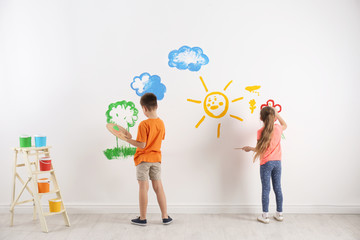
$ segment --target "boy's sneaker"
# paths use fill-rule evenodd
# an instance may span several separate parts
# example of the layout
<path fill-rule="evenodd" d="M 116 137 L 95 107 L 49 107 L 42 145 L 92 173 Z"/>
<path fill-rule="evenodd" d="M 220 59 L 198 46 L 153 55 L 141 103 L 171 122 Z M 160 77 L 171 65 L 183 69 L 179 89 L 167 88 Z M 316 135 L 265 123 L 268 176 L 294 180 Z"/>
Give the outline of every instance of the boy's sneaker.
<path fill-rule="evenodd" d="M 258 221 L 263 223 L 267 224 L 271 221 L 270 220 L 267 214 L 264 214 L 260 215 L 257 219 Z"/>
<path fill-rule="evenodd" d="M 279 212 L 276 212 L 274 216 L 274 218 L 278 221 L 283 221 L 284 219 L 283 214 Z"/>
<path fill-rule="evenodd" d="M 173 220 L 169 215 L 168 218 L 166 218 L 162 219 L 164 225 L 168 225 L 168 224 L 172 223 Z"/>
<path fill-rule="evenodd" d="M 146 219 L 144 220 L 140 220 L 140 217 L 139 217 L 135 219 L 133 219 L 132 218 L 131 223 L 137 225 L 142 226 L 146 226 L 147 224 L 147 220 Z"/>

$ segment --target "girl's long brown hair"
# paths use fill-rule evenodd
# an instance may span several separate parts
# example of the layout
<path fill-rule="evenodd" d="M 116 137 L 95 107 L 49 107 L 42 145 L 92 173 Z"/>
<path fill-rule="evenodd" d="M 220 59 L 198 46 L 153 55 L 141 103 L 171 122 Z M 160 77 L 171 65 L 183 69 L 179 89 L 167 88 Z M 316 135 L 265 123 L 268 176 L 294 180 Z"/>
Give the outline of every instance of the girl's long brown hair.
<path fill-rule="evenodd" d="M 275 110 L 273 108 L 269 107 L 264 107 L 260 112 L 260 118 L 264 123 L 264 128 L 261 134 L 260 138 L 257 142 L 257 144 L 255 148 L 255 154 L 253 160 L 254 163 L 256 159 L 256 158 L 260 157 L 264 154 L 268 147 L 269 147 L 274 127 L 275 114 Z"/>

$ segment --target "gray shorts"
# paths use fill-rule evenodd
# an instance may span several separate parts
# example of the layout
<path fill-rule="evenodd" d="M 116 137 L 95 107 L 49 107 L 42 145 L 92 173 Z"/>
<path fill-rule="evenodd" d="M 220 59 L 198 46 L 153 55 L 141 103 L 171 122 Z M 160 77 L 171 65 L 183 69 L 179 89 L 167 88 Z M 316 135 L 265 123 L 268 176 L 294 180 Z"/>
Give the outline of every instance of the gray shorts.
<path fill-rule="evenodd" d="M 149 178 L 150 175 L 150 180 L 161 180 L 161 163 L 159 162 L 152 163 L 150 162 L 143 162 L 136 166 L 136 170 L 137 180 L 142 181 L 147 181 Z"/>

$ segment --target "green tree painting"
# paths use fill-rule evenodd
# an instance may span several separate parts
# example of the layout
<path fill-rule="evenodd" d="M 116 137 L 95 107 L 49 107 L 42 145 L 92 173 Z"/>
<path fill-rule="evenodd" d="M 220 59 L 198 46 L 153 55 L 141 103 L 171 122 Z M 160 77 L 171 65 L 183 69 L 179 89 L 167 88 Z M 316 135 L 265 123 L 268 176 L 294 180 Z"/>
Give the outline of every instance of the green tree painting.
<path fill-rule="evenodd" d="M 111 103 L 108 107 L 108 110 L 106 111 L 107 123 L 112 123 L 116 124 L 125 128 L 129 131 L 131 127 L 133 127 L 138 119 L 138 109 L 136 109 L 135 104 L 130 101 L 128 102 L 124 100 L 115 103 Z M 136 148 L 130 146 L 130 143 L 128 146 L 126 145 L 119 146 L 119 141 L 116 136 L 116 147 L 107 149 L 103 151 L 108 160 L 123 158 L 134 155 L 136 151 Z"/>

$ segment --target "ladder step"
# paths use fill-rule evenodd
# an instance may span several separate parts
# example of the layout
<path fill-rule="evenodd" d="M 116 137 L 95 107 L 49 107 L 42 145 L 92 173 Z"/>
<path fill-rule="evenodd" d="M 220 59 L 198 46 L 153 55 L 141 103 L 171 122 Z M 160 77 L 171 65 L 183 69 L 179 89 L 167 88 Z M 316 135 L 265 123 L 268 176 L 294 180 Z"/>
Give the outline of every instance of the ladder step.
<path fill-rule="evenodd" d="M 25 166 L 25 163 L 20 163 L 22 164 L 17 164 L 16 167 L 21 167 Z M 29 163 L 32 165 L 33 165 L 37 164 L 34 162 Z"/>
<path fill-rule="evenodd" d="M 44 216 L 50 216 L 64 213 L 66 211 L 64 209 L 58 212 L 52 212 L 44 213 Z"/>
<path fill-rule="evenodd" d="M 52 148 L 51 146 L 47 146 L 45 147 L 32 147 L 20 148 L 22 147 L 18 148 L 13 148 L 13 150 L 20 151 L 25 151 L 25 152 L 34 150 L 38 151 L 42 151 L 47 150 L 50 148 Z"/>
<path fill-rule="evenodd" d="M 37 174 L 41 174 L 50 173 L 54 172 L 54 170 L 49 170 L 51 171 L 33 171 L 32 173 L 33 175 Z"/>
<path fill-rule="evenodd" d="M 28 199 L 30 200 L 20 201 L 22 202 L 18 202 L 14 205 L 18 205 L 30 202 L 31 202 L 35 201 L 32 199 Z"/>
<path fill-rule="evenodd" d="M 60 191 L 59 189 L 55 189 L 57 190 L 53 190 L 45 193 L 37 193 L 41 196 L 43 196 L 44 195 L 56 193 Z"/>

